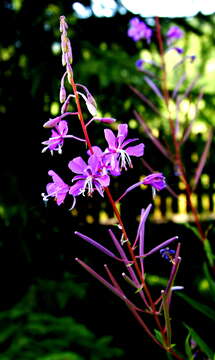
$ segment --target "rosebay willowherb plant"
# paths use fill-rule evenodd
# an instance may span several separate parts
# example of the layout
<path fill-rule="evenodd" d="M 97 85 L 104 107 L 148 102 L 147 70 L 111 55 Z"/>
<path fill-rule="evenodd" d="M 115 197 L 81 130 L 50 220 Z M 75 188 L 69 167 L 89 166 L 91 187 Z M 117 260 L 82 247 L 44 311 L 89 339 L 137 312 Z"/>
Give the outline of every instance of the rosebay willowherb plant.
<path fill-rule="evenodd" d="M 194 64 L 196 56 L 192 54 L 186 54 L 184 48 L 177 46 L 177 41 L 183 38 L 184 32 L 177 26 L 171 26 L 166 33 L 162 33 L 159 18 L 155 17 L 155 29 L 150 29 L 140 18 L 134 17 L 129 24 L 128 35 L 133 41 L 146 40 L 149 44 L 153 39 L 157 44 L 158 55 L 156 51 L 155 61 L 152 54 L 152 60 L 145 59 L 142 57 L 136 61 L 136 69 L 143 74 L 143 83 L 148 86 L 156 97 L 160 105 L 160 108 L 153 103 L 152 99 L 147 97 L 136 88 L 130 87 L 134 92 L 146 105 L 150 109 L 162 120 L 161 124 L 165 124 L 165 140 L 160 139 L 154 135 L 143 114 L 135 110 L 135 116 L 144 131 L 163 156 L 171 163 L 173 173 L 180 178 L 185 190 L 188 210 L 192 212 L 192 217 L 195 227 L 186 224 L 194 233 L 197 238 L 201 241 L 207 257 L 208 263 L 214 272 L 214 255 L 209 241 L 207 238 L 208 231 L 203 228 L 195 201 L 195 192 L 200 180 L 210 149 L 212 141 L 212 130 L 208 129 L 208 134 L 202 154 L 199 154 L 199 162 L 194 170 L 185 167 L 184 154 L 187 149 L 185 145 L 190 135 L 199 111 L 199 105 L 203 95 L 203 90 L 201 87 L 197 98 L 193 101 L 190 97 L 192 91 L 195 87 L 199 79 L 198 73 L 186 86 L 189 77 L 185 66 L 187 62 Z M 170 52 L 178 55 L 177 61 L 167 69 L 167 57 Z M 186 113 L 182 114 L 181 109 L 186 101 L 189 104 Z M 171 78 L 173 73 L 177 76 L 177 80 L 172 89 Z M 144 166 L 152 171 L 152 167 L 143 159 Z M 168 189 L 173 196 L 177 196 L 169 186 Z M 191 113 L 191 106 L 193 106 L 193 110 Z"/>
<path fill-rule="evenodd" d="M 141 209 L 139 225 L 135 234 L 128 234 L 117 205 L 123 199 L 126 194 L 142 184 L 151 186 L 154 194 L 166 187 L 165 176 L 161 173 L 152 173 L 145 177 L 142 181 L 136 182 L 120 195 L 118 199 L 114 201 L 109 186 L 113 178 L 118 177 L 125 171 L 133 166 L 132 157 L 142 157 L 144 153 L 144 144 L 136 138 L 129 138 L 128 124 L 119 124 L 117 134 L 108 128 L 104 130 L 104 136 L 107 143 L 106 148 L 102 149 L 90 141 L 88 133 L 88 126 L 93 122 L 111 124 L 117 120 L 113 118 L 97 117 L 97 108 L 95 99 L 85 85 L 75 83 L 72 66 L 72 49 L 67 33 L 68 26 L 64 16 L 60 16 L 60 23 L 62 58 L 62 63 L 65 68 L 65 72 L 62 78 L 60 89 L 61 114 L 55 118 L 48 121 L 44 124 L 44 128 L 52 128 L 51 137 L 43 143 L 46 147 L 42 150 L 61 153 L 65 141 L 69 140 L 84 142 L 82 156 L 75 157 L 68 162 L 68 171 L 72 171 L 72 184 L 68 185 L 54 170 L 48 170 L 52 180 L 46 187 L 46 193 L 41 194 L 45 202 L 52 196 L 60 206 L 66 197 L 72 197 L 72 210 L 76 205 L 76 201 L 79 196 L 92 197 L 96 191 L 101 197 L 105 197 L 111 205 L 116 218 L 116 228 L 108 230 L 110 239 L 115 248 L 115 252 L 102 245 L 97 241 L 75 230 L 75 235 L 89 243 L 103 253 L 122 268 L 121 273 L 121 279 L 116 279 L 108 264 L 104 265 L 107 279 L 95 271 L 81 259 L 75 258 L 77 262 L 100 282 L 117 296 L 128 308 L 147 334 L 158 346 L 177 359 L 184 359 L 176 351 L 171 341 L 172 335 L 170 313 L 170 306 L 173 291 L 183 289 L 179 286 L 175 286 L 175 279 L 180 263 L 180 243 L 175 246 L 175 250 L 169 248 L 170 244 L 178 240 L 177 236 L 168 239 L 145 253 L 145 224 L 153 204 L 146 205 Z M 161 256 L 170 263 L 171 269 L 167 284 L 157 297 L 152 292 L 147 281 L 145 270 L 145 260 L 158 251 Z M 83 139 L 74 135 L 68 135 L 68 118 L 75 118 L 79 121 L 83 131 Z M 84 101 L 91 117 L 85 121 L 83 115 L 80 102 L 81 97 Z M 75 101 L 77 112 L 69 112 L 70 101 Z M 71 87 L 73 94 L 66 95 L 65 84 L 66 80 Z M 147 323 L 150 314 L 154 322 L 153 330 Z M 151 34 L 144 28 L 146 35 L 148 40 Z M 130 295 L 125 294 L 130 284 Z"/>

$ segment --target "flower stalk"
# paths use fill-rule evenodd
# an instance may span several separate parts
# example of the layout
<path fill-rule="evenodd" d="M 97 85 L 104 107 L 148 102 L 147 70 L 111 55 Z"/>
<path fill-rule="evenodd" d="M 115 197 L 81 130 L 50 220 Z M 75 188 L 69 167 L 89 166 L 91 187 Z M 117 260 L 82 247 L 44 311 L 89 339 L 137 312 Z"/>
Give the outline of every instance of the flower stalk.
<path fill-rule="evenodd" d="M 75 259 L 82 267 L 124 302 L 153 342 L 176 358 L 181 359 L 171 348 L 171 325 L 169 311 L 169 306 L 171 294 L 171 287 L 175 279 L 179 264 L 179 246 L 176 252 L 176 256 L 172 261 L 173 266 L 167 288 L 163 293 L 162 311 L 157 309 L 158 302 L 154 301 L 149 287 L 145 278 L 145 258 L 160 250 L 165 246 L 173 242 L 177 237 L 172 238 L 155 247 L 146 254 L 144 249 L 145 223 L 152 205 L 141 211 L 141 218 L 136 237 L 132 243 L 130 239 L 120 213 L 116 204 L 129 192 L 142 184 L 149 185 L 155 190 L 159 191 L 166 187 L 166 181 L 162 173 L 154 173 L 146 176 L 142 182 L 138 182 L 128 188 L 118 200 L 114 201 L 109 187 L 111 176 L 120 176 L 121 172 L 133 167 L 131 157 L 141 157 L 144 153 L 144 143 L 133 145 L 138 139 L 128 139 L 128 124 L 119 124 L 117 136 L 109 129 L 104 129 L 104 136 L 107 143 L 107 148 L 103 151 L 97 146 L 93 146 L 88 133 L 88 127 L 95 120 L 109 124 L 116 120 L 112 118 L 96 118 L 96 102 L 87 88 L 83 85 L 75 83 L 72 66 L 72 48 L 67 35 L 68 26 L 64 16 L 60 16 L 60 23 L 62 54 L 62 62 L 66 69 L 61 81 L 60 94 L 60 102 L 63 103 L 60 116 L 45 123 L 44 127 L 52 129 L 52 136 L 48 141 L 44 142 L 45 150 L 57 150 L 61 152 L 65 138 L 71 138 L 85 143 L 89 157 L 87 162 L 80 156 L 69 161 L 68 166 L 75 175 L 72 180 L 73 185 L 69 186 L 52 170 L 48 171 L 53 181 L 46 186 L 47 195 L 43 194 L 44 201 L 48 201 L 48 197 L 54 197 L 58 205 L 62 204 L 67 195 L 73 196 L 73 208 L 76 203 L 76 198 L 81 195 L 91 197 L 96 190 L 102 197 L 105 195 L 111 205 L 121 233 L 121 242 L 117 239 L 110 228 L 109 233 L 118 252 L 119 256 L 95 240 L 77 231 L 75 235 L 92 245 L 114 261 L 124 265 L 129 276 L 123 273 L 122 277 L 134 287 L 136 291 L 133 294 L 135 301 L 129 299 L 107 264 L 104 265 L 109 281 L 99 274 L 83 261 L 78 258 Z M 72 135 L 67 135 L 68 127 L 67 122 L 63 118 L 68 115 L 77 115 L 83 132 L 84 140 Z M 142 36 L 150 43 L 152 32 L 150 28 L 138 21 L 131 23 L 130 35 L 136 37 Z M 160 343 L 141 316 L 144 312 L 152 315 L 156 326 L 162 338 Z M 84 99 L 86 107 L 93 117 L 85 123 L 80 101 L 80 96 Z M 67 97 L 64 85 L 66 77 L 74 92 Z M 73 113 L 68 112 L 69 103 L 71 99 L 75 100 L 77 111 Z M 146 308 L 140 308 L 135 302 L 137 297 L 142 300 Z M 159 94 L 158 90 L 147 77 L 146 82 Z M 164 311 L 164 325 L 161 316 Z M 138 25 L 138 35 L 134 27 Z M 164 78 L 164 87 L 168 94 Z M 84 94 L 76 89 L 84 90 Z M 138 253 L 135 252 L 138 247 Z"/>

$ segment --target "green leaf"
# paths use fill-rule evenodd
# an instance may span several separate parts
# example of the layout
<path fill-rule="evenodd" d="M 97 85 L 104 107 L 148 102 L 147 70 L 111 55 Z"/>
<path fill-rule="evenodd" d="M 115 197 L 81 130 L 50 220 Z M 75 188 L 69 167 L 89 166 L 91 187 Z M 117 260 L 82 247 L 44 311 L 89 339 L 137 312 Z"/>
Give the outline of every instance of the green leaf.
<path fill-rule="evenodd" d="M 213 309 L 206 305 L 204 305 L 201 303 L 197 301 L 182 293 L 177 292 L 177 295 L 182 298 L 190 305 L 195 309 L 203 314 L 210 319 L 214 321 L 215 321 L 215 311 Z"/>
<path fill-rule="evenodd" d="M 214 253 L 213 255 L 212 249 L 210 243 L 208 239 L 205 239 L 203 245 L 204 245 L 204 249 L 206 253 L 210 266 L 213 266 L 215 258 Z"/>
<path fill-rule="evenodd" d="M 206 278 L 209 284 L 209 288 L 212 296 L 212 300 L 214 300 L 215 302 L 215 283 L 209 271 L 208 267 L 206 263 L 204 263 L 203 266 L 203 270 Z"/>
<path fill-rule="evenodd" d="M 163 344 L 163 339 L 162 335 L 160 331 L 156 329 L 154 329 L 156 339 L 162 344 Z"/>
<path fill-rule="evenodd" d="M 202 239 L 196 227 L 193 226 L 188 223 L 184 223 L 183 225 L 187 228 L 191 230 L 196 236 L 198 239 L 202 240 Z"/>
<path fill-rule="evenodd" d="M 192 352 L 192 348 L 191 350 L 190 344 L 189 342 L 191 337 L 190 333 L 189 333 L 185 340 L 185 351 L 188 358 L 188 360 L 193 360 L 194 358 Z"/>
<path fill-rule="evenodd" d="M 77 353 L 67 352 L 63 352 L 55 354 L 50 354 L 45 356 L 39 357 L 38 360 L 83 360 L 85 359 L 81 356 L 76 354 Z"/>
<path fill-rule="evenodd" d="M 201 350 L 207 355 L 209 359 L 212 359 L 214 355 L 212 350 L 210 348 L 194 329 L 185 324 L 184 325 L 188 330 L 190 335 L 195 341 L 198 345 Z"/>
<path fill-rule="evenodd" d="M 1 329 L 0 336 L 0 342 L 1 344 L 8 340 L 11 336 L 15 334 L 19 327 L 19 325 L 15 324 L 17 325 L 10 325 L 7 327 L 3 329 Z"/>

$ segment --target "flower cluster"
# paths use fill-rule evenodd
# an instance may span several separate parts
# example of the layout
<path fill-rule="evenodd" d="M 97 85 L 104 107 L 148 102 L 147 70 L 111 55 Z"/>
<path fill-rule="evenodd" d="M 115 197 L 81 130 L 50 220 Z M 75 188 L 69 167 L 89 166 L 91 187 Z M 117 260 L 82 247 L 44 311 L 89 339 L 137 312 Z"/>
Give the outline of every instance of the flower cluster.
<path fill-rule="evenodd" d="M 152 30 L 145 25 L 144 22 L 140 21 L 137 17 L 130 19 L 129 25 L 128 36 L 133 38 L 134 42 L 135 41 L 145 38 L 147 39 L 147 42 L 151 42 Z M 173 50 L 177 52 L 178 54 L 182 54 L 184 53 L 184 49 L 175 45 L 175 42 L 179 40 L 184 36 L 184 32 L 177 26 L 174 25 L 169 28 L 165 35 L 165 41 L 167 46 L 166 51 Z M 136 67 L 139 71 L 143 71 L 146 72 L 146 70 L 144 66 L 147 64 L 159 67 L 161 66 L 152 60 L 142 59 L 143 58 L 139 59 L 135 62 Z"/>
<path fill-rule="evenodd" d="M 129 24 L 130 26 L 128 32 L 128 36 L 132 38 L 134 41 L 138 41 L 142 39 L 146 39 L 147 43 L 150 43 L 152 35 L 152 31 L 144 22 L 139 20 L 138 17 L 135 17 L 131 19 Z"/>
<path fill-rule="evenodd" d="M 104 189 L 110 185 L 110 176 L 119 176 L 124 168 L 126 171 L 128 167 L 133 167 L 131 157 L 141 157 L 144 153 L 144 144 L 140 143 L 136 145 L 129 145 L 138 140 L 137 138 L 133 139 L 127 138 L 128 134 L 128 124 L 120 124 L 118 127 L 118 132 L 116 137 L 111 129 L 105 129 L 104 132 L 108 147 L 103 151 L 97 146 L 92 146 L 92 152 L 88 151 L 89 158 L 87 163 L 80 156 L 73 159 L 69 162 L 68 166 L 71 171 L 76 174 L 71 181 L 76 183 L 70 187 L 52 170 L 49 171 L 49 175 L 52 176 L 53 182 L 48 184 L 46 188 L 47 195 L 43 194 L 43 199 L 46 200 L 50 197 L 56 198 L 57 204 L 60 205 L 64 200 L 67 194 L 68 193 L 75 198 L 80 195 L 86 195 L 91 196 L 95 190 L 103 197 Z M 155 189 L 160 190 L 165 187 L 165 177 L 161 174 L 157 173 L 146 176 L 145 181 L 136 184 L 131 188 L 134 188 L 142 184 L 151 184 Z M 59 137 L 55 136 L 46 142 L 51 151 L 57 147 L 62 146 L 63 140 L 63 134 Z M 59 125 L 55 126 L 58 128 L 63 121 L 61 121 Z M 54 130 L 52 130 L 54 136 L 55 134 Z M 127 190 L 130 191 L 131 187 Z"/>

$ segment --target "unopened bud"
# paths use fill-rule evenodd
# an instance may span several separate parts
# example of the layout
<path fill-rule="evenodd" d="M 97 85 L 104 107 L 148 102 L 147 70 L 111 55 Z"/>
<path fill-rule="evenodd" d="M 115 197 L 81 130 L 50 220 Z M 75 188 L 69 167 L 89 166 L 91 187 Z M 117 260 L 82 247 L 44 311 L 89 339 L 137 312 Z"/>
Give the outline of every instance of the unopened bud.
<path fill-rule="evenodd" d="M 68 26 L 65 19 L 65 16 L 60 16 L 60 32 L 65 32 L 66 34 L 66 30 L 68 29 Z"/>
<path fill-rule="evenodd" d="M 94 104 L 92 103 L 87 99 L 86 100 L 86 105 L 88 109 L 88 110 L 92 116 L 95 116 L 97 114 L 97 110 Z"/>
<path fill-rule="evenodd" d="M 67 47 L 67 56 L 70 64 L 72 64 L 73 61 L 72 50 L 71 44 L 68 38 Z"/>
<path fill-rule="evenodd" d="M 52 128 L 56 126 L 61 120 L 61 116 L 59 116 L 53 119 L 49 119 L 43 126 L 45 128 Z"/>
<path fill-rule="evenodd" d="M 66 91 L 64 86 L 61 86 L 60 88 L 60 92 L 59 96 L 61 104 L 62 103 L 64 103 L 66 98 Z"/>

